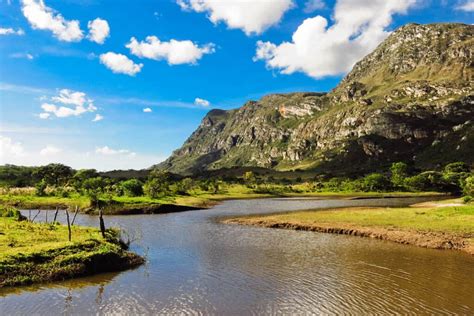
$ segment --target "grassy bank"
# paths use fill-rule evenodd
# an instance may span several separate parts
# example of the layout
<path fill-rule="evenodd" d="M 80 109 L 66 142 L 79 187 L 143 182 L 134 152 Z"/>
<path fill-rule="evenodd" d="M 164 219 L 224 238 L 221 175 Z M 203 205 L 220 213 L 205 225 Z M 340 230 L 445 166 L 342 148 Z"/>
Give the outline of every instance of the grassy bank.
<path fill-rule="evenodd" d="M 104 272 L 125 270 L 143 263 L 143 258 L 125 250 L 125 246 L 120 242 L 118 232 L 114 230 L 107 230 L 105 239 L 97 229 L 76 226 L 72 226 L 72 241 L 68 241 L 68 227 L 57 224 L 48 224 L 32 223 L 25 220 L 19 220 L 17 214 L 8 214 L 14 217 L 5 217 L 0 215 L 0 287 L 28 284 L 39 282 L 48 282 L 67 279 Z"/>
<path fill-rule="evenodd" d="M 428 248 L 461 250 L 474 255 L 474 205 L 463 205 L 458 199 L 438 202 L 424 203 L 403 208 L 347 208 L 296 212 L 259 216 L 251 216 L 227 219 L 223 223 L 253 225 L 265 227 L 304 230 L 369 237 L 387 240 L 405 244 L 410 244 Z"/>
<path fill-rule="evenodd" d="M 244 185 L 229 185 L 217 193 L 195 190 L 186 195 L 171 195 L 155 199 L 145 196 L 134 197 L 124 196 L 103 196 L 99 198 L 99 203 L 105 214 L 125 215 L 130 214 L 153 214 L 175 212 L 198 209 L 208 208 L 223 200 L 277 197 L 351 198 L 375 198 L 410 197 L 444 195 L 436 192 L 366 192 L 309 192 L 295 185 L 292 189 L 287 191 L 271 190 L 258 192 Z M 74 208 L 78 206 L 81 212 L 92 213 L 98 211 L 92 206 L 89 197 L 75 193 L 67 197 L 49 196 L 37 196 L 32 193 L 14 194 L 0 194 L 0 204 L 27 209 L 52 209 L 57 207 L 64 208 Z"/>

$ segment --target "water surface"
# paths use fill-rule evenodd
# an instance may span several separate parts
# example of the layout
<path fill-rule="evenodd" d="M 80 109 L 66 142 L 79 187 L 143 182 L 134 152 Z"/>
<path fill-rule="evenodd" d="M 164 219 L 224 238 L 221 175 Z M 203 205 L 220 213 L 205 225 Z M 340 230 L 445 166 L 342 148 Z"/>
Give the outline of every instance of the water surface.
<path fill-rule="evenodd" d="M 424 199 L 404 199 L 336 200 L 295 199 L 266 199 L 227 201 L 209 210 L 157 215 L 106 216 L 106 225 L 120 226 L 136 240 L 131 249 L 147 257 L 147 264 L 131 271 L 105 274 L 53 284 L 0 290 L 0 314 L 33 314 L 162 313 L 210 314 L 315 313 L 403 313 L 430 314 L 451 313 L 474 314 L 474 257 L 462 253 L 426 249 L 359 237 L 221 224 L 216 221 L 217 217 L 326 207 L 407 205 Z M 82 225 L 98 226 L 97 216 L 78 215 L 76 222 Z M 45 213 L 41 213 L 37 220 L 45 217 Z"/>

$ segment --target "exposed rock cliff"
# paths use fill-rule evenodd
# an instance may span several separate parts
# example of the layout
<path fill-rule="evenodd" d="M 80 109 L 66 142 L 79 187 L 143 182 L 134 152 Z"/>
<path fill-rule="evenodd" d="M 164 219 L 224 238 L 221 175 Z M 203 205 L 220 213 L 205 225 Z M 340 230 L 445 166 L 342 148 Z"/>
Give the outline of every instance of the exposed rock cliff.
<path fill-rule="evenodd" d="M 430 167 L 456 160 L 474 163 L 474 85 L 473 76 L 474 26 L 459 24 L 439 24 L 425 25 L 409 24 L 392 33 L 378 48 L 355 65 L 353 69 L 338 86 L 328 94 L 306 93 L 275 94 L 266 96 L 258 101 L 249 101 L 240 108 L 233 110 L 213 110 L 208 113 L 198 128 L 180 149 L 176 150 L 171 157 L 160 165 L 163 169 L 182 174 L 234 166 L 254 166 L 281 170 L 302 169 L 352 171 L 366 172 L 396 161 L 412 161 L 420 167 Z"/>

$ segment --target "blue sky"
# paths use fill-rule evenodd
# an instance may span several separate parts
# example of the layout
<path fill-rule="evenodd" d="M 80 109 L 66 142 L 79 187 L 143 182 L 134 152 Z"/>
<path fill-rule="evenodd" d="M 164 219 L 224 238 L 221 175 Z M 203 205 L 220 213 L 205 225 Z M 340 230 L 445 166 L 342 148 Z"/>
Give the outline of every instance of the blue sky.
<path fill-rule="evenodd" d="M 121 168 L 145 168 L 166 158 L 174 149 L 178 148 L 199 124 L 204 115 L 212 108 L 230 109 L 269 93 L 299 91 L 327 91 L 333 88 L 356 61 L 369 52 L 393 30 L 406 23 L 460 22 L 473 23 L 474 1 L 410 0 L 292 0 L 253 1 L 241 0 L 145 0 L 141 1 L 51 0 L 0 0 L 0 127 L 1 163 L 35 165 L 61 161 L 76 168 L 95 168 L 102 170 Z"/>

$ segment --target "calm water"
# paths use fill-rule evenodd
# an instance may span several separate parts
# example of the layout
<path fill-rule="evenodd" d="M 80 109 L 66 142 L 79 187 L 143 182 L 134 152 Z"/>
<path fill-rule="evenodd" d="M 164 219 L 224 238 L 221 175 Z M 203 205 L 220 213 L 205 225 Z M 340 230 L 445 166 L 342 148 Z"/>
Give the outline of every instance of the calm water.
<path fill-rule="evenodd" d="M 220 224 L 216 222 L 216 217 L 224 216 L 338 206 L 399 205 L 414 203 L 414 199 L 333 200 L 288 199 L 228 201 L 209 210 L 160 215 L 106 216 L 106 224 L 122 227 L 137 239 L 132 249 L 147 256 L 147 264 L 134 270 L 118 273 L 107 274 L 49 285 L 0 290 L 0 314 L 123 314 L 151 313 L 210 314 L 254 314 L 353 313 L 357 314 L 376 313 L 401 313 L 432 314 L 449 313 L 474 314 L 474 258 L 459 252 L 431 250 L 357 237 Z M 98 218 L 80 215 L 76 221 L 80 224 L 97 226 Z"/>

